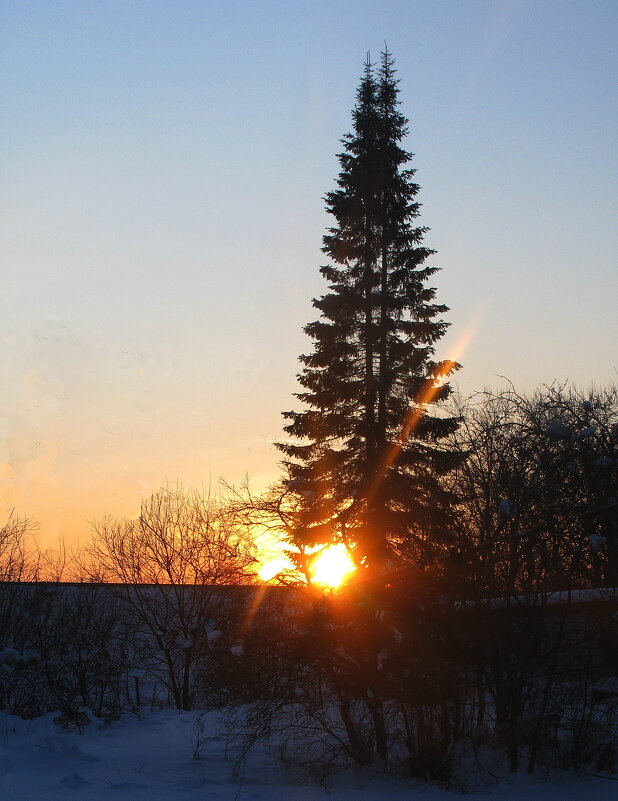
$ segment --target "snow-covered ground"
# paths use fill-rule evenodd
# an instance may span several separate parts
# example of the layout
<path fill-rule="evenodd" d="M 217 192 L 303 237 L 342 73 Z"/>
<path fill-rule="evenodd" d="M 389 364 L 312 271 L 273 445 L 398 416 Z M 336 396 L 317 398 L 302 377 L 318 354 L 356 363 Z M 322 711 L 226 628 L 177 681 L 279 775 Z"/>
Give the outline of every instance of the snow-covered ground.
<path fill-rule="evenodd" d="M 220 735 L 204 740 L 218 731 L 216 712 L 201 717 L 198 713 L 165 711 L 146 714 L 140 719 L 131 714 L 110 725 L 94 720 L 80 731 L 66 731 L 53 722 L 54 714 L 28 721 L 0 712 L 0 800 L 7 801 L 98 801 L 104 799 L 124 799 L 132 801 L 199 801 L 310 801 L 323 798 L 333 801 L 402 801 L 413 797 L 423 801 L 453 801 L 458 795 L 419 781 L 342 771 L 330 777 L 326 785 L 299 783 L 296 775 L 259 747 L 251 754 L 239 778 L 232 778 L 233 758 L 225 752 L 225 737 Z M 513 776 L 503 771 L 491 785 L 464 797 L 502 801 L 589 801 L 614 801 L 618 796 L 618 782 L 610 777 L 599 778 L 573 773 L 554 774 L 547 779 L 519 774 Z"/>

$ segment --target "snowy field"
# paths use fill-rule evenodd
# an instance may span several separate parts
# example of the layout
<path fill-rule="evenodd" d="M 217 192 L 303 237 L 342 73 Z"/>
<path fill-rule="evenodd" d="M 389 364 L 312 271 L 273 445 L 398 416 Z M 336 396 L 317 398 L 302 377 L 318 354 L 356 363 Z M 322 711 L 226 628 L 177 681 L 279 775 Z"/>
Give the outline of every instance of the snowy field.
<path fill-rule="evenodd" d="M 226 750 L 225 736 L 217 735 L 218 717 L 215 712 L 202 717 L 197 713 L 167 711 L 146 714 L 142 719 L 129 715 L 111 725 L 94 720 L 81 731 L 66 731 L 53 722 L 54 714 L 28 721 L 0 712 L 0 800 L 5 801 L 99 801 L 103 799 L 124 799 L 132 801 L 173 801 L 185 799 L 196 801 L 308 801 L 324 798 L 333 801 L 397 801 L 414 798 L 424 801 L 442 801 L 459 798 L 510 801 L 589 801 L 617 801 L 618 781 L 609 776 L 600 778 L 574 773 L 563 773 L 531 778 L 525 774 L 510 775 L 502 770 L 482 788 L 462 796 L 418 781 L 351 771 L 336 772 L 323 784 L 300 782 L 297 774 L 260 748 L 253 751 L 239 777 L 232 778 L 234 759 Z"/>

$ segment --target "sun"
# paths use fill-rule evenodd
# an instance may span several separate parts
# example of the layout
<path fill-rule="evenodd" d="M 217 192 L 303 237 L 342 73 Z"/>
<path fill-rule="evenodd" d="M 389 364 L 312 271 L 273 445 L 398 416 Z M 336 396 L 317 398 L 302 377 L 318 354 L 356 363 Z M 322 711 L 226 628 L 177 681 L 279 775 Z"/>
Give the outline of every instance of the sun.
<path fill-rule="evenodd" d="M 334 589 L 339 588 L 356 568 L 345 546 L 340 543 L 335 545 L 328 546 L 319 551 L 311 567 L 311 577 L 314 584 L 322 587 Z"/>
<path fill-rule="evenodd" d="M 321 588 L 335 589 L 341 586 L 357 568 L 344 544 L 340 543 L 333 545 L 318 545 L 305 548 L 305 554 L 309 555 L 310 583 Z M 279 540 L 269 532 L 264 532 L 255 538 L 258 564 L 256 571 L 258 578 L 267 583 L 273 583 L 285 576 L 302 582 L 303 577 L 292 557 L 298 550 L 285 541 Z"/>

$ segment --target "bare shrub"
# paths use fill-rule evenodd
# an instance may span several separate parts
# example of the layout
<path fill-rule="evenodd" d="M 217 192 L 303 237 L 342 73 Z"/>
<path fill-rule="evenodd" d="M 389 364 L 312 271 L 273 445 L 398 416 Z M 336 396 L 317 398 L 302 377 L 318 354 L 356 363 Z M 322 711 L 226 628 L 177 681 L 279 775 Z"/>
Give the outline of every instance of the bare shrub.
<path fill-rule="evenodd" d="M 226 601 L 218 586 L 245 583 L 251 580 L 254 560 L 251 544 L 242 530 L 234 526 L 223 505 L 202 492 L 167 487 L 143 501 L 139 517 L 135 519 L 117 519 L 110 516 L 95 524 L 92 543 L 87 549 L 91 579 L 115 583 L 115 590 L 127 604 L 137 631 L 135 642 L 140 650 L 140 666 L 165 683 L 177 708 L 190 709 L 193 703 L 195 669 L 205 656 L 208 644 L 207 630 L 210 621 L 223 611 Z"/>
<path fill-rule="evenodd" d="M 34 581 L 38 576 L 39 556 L 37 547 L 32 536 L 38 527 L 37 523 L 28 517 L 21 516 L 13 509 L 9 511 L 7 520 L 0 529 L 0 582 Z"/>

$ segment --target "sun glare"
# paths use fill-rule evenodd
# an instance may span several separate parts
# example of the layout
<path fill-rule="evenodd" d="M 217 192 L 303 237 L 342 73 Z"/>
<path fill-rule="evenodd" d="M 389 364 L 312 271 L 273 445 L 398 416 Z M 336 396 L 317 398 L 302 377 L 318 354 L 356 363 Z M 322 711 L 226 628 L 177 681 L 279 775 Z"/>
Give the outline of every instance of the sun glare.
<path fill-rule="evenodd" d="M 312 580 L 315 584 L 322 587 L 335 589 L 342 585 L 349 576 L 356 568 L 345 546 L 346 545 L 340 544 L 329 546 L 321 550 L 315 559 L 311 568 Z"/>
<path fill-rule="evenodd" d="M 356 567 L 344 544 L 340 543 L 335 545 L 306 548 L 305 553 L 309 554 L 311 583 L 319 587 L 334 589 L 340 587 L 349 577 Z M 272 582 L 277 579 L 283 574 L 289 577 L 296 577 L 298 581 L 302 581 L 302 574 L 295 566 L 289 552 L 294 550 L 289 543 L 278 540 L 269 532 L 265 532 L 256 538 L 257 556 L 258 561 L 257 576 L 264 582 Z"/>
<path fill-rule="evenodd" d="M 268 581 L 272 579 L 280 573 L 291 568 L 292 566 L 290 560 L 284 556 L 278 556 L 263 563 L 258 570 L 258 575 L 261 580 Z"/>

